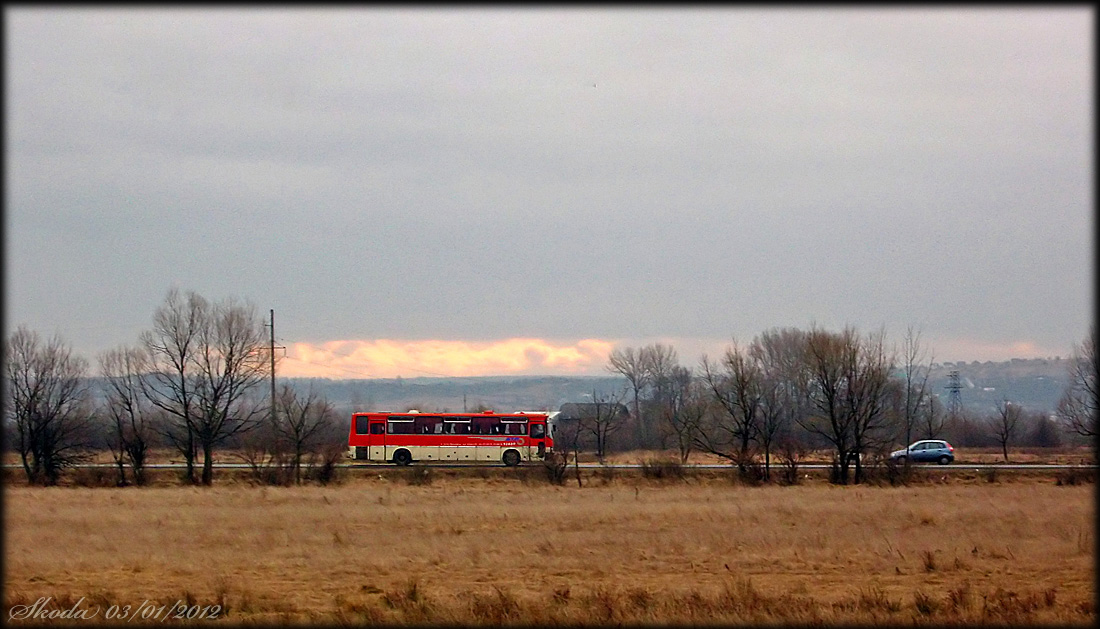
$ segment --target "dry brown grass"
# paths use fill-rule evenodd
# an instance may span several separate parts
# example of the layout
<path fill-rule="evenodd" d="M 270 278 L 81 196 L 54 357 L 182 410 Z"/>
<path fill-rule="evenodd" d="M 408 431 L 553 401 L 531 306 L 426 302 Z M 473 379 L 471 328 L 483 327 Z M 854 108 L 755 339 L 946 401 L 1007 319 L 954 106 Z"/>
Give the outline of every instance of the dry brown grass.
<path fill-rule="evenodd" d="M 440 477 L 430 484 L 416 485 L 397 478 L 357 477 L 338 487 L 264 488 L 233 484 L 211 488 L 156 487 L 136 489 L 6 488 L 5 619 L 11 606 L 32 603 L 43 595 L 70 605 L 84 596 L 88 606 L 183 600 L 224 605 L 232 623 L 531 624 L 956 624 L 1092 625 L 1095 619 L 1093 486 L 1056 486 L 1050 483 L 920 485 L 908 487 L 768 486 L 753 489 L 719 481 L 656 482 L 621 478 L 576 489 L 506 478 Z"/>

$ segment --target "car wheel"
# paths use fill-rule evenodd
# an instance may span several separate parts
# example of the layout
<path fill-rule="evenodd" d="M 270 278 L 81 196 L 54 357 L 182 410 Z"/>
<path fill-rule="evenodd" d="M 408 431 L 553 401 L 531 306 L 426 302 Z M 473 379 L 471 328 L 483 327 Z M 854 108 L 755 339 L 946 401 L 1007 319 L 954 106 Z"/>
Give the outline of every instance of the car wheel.
<path fill-rule="evenodd" d="M 938 463 L 941 465 L 945 465 L 950 464 L 951 460 L 948 456 L 944 455 L 938 459 Z"/>
<path fill-rule="evenodd" d="M 397 465 L 406 466 L 410 464 L 412 460 L 410 453 L 406 450 L 398 450 L 394 455 L 393 460 Z"/>
<path fill-rule="evenodd" d="M 907 461 L 907 457 L 905 456 L 899 456 L 895 458 L 895 462 L 899 465 L 905 465 Z"/>

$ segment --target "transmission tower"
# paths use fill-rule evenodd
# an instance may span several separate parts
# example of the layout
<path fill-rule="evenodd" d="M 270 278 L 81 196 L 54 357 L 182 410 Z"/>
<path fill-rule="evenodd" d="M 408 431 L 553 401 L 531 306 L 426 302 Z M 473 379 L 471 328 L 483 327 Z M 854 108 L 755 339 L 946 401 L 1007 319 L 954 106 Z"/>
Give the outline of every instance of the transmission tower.
<path fill-rule="evenodd" d="M 949 393 L 949 412 L 952 417 L 957 416 L 961 408 L 961 394 L 960 375 L 958 370 L 951 370 L 948 375 L 948 383 L 945 387 Z"/>

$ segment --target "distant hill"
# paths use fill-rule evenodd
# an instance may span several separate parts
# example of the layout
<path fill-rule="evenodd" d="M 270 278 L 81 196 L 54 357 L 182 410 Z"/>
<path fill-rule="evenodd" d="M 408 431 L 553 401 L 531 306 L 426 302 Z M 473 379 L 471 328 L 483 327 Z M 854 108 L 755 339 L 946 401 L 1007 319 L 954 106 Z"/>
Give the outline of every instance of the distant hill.
<path fill-rule="evenodd" d="M 531 410 L 557 410 L 565 403 L 589 402 L 594 392 L 597 396 L 618 395 L 627 391 L 628 383 L 624 378 L 613 376 L 496 376 L 489 377 L 448 378 L 432 377 L 343 380 L 296 378 L 284 380 L 303 391 L 313 384 L 341 413 L 364 410 L 401 411 L 414 408 L 424 411 L 458 411 L 485 408 L 500 411 Z M 949 371 L 959 370 L 961 386 L 960 396 L 963 407 L 978 414 L 988 414 L 1004 398 L 1033 411 L 1053 412 L 1068 382 L 1068 359 L 1014 359 L 1006 362 L 965 362 L 934 364 L 930 378 L 932 390 L 946 406 L 949 398 L 947 390 Z"/>
<path fill-rule="evenodd" d="M 1032 411 L 1053 412 L 1069 381 L 1069 360 L 1061 358 L 1045 359 L 1014 359 L 1002 362 L 962 362 L 934 365 L 930 378 L 933 390 L 946 405 L 949 399 L 948 384 L 950 371 L 959 370 L 961 388 L 960 399 L 965 409 L 981 414 L 986 414 L 994 409 L 999 402 L 1006 399 Z"/>
<path fill-rule="evenodd" d="M 401 411 L 413 408 L 424 411 L 444 411 L 457 412 L 482 408 L 505 412 L 520 410 L 558 410 L 563 403 L 590 401 L 593 396 L 619 395 L 627 389 L 625 378 L 608 376 L 570 377 L 540 376 L 495 376 L 489 377 L 447 378 L 429 377 L 382 379 L 335 380 L 321 379 L 287 379 L 296 388 L 305 390 L 311 385 L 323 393 L 339 411 Z"/>

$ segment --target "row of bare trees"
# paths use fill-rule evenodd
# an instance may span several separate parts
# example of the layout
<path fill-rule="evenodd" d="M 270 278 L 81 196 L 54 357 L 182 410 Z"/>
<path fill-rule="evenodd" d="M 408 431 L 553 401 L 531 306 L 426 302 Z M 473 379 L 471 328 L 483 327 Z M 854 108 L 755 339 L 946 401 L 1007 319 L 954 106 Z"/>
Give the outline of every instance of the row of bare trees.
<path fill-rule="evenodd" d="M 46 341 L 24 327 L 17 328 L 5 346 L 4 417 L 13 428 L 15 444 L 29 483 L 56 484 L 63 469 L 87 459 L 92 451 L 104 446 L 111 452 L 121 483 L 143 483 L 150 447 L 165 443 L 183 458 L 187 482 L 212 485 L 215 450 L 230 445 L 256 460 L 257 447 L 284 462 L 298 483 L 304 458 L 335 442 L 332 405 L 311 391 L 303 397 L 287 386 L 275 401 L 263 395 L 260 385 L 271 376 L 269 347 L 264 342 L 264 324 L 253 306 L 231 298 L 213 303 L 193 291 L 184 294 L 174 288 L 153 314 L 153 328 L 141 334 L 138 344 L 109 350 L 98 356 L 100 390 L 94 389 L 86 360 L 73 355 L 71 350 L 58 336 Z"/>
<path fill-rule="evenodd" d="M 90 451 L 104 445 L 112 454 L 121 482 L 144 482 L 149 449 L 165 442 L 184 459 L 187 482 L 211 485 L 215 450 L 230 445 L 258 472 L 280 468 L 296 483 L 319 455 L 332 465 L 341 444 L 330 404 L 310 390 L 304 397 L 288 386 L 273 401 L 259 393 L 259 385 L 271 375 L 263 325 L 253 306 L 230 299 L 212 303 L 196 293 L 172 290 L 153 314 L 153 328 L 141 334 L 138 344 L 109 350 L 98 357 L 100 391 L 93 390 L 88 363 L 57 336 L 47 340 L 20 326 L 4 345 L 4 425 L 30 483 L 56 484 L 63 469 L 87 458 Z M 1028 414 L 1006 400 L 986 418 L 949 417 L 927 386 L 932 360 L 921 345 L 920 334 L 910 327 L 899 352 L 888 348 L 883 331 L 862 335 L 850 327 L 836 333 L 813 326 L 810 330 L 779 328 L 763 332 L 744 347 L 735 341 L 717 361 L 704 356 L 697 371 L 681 365 L 674 348 L 660 344 L 614 350 L 607 368 L 624 376 L 630 388 L 618 395 L 593 394 L 593 411 L 574 424 L 574 439 L 559 441 L 565 450 L 592 446 L 601 460 L 619 435 L 633 448 L 676 448 L 683 463 L 695 449 L 724 457 L 747 473 L 761 457 L 766 478 L 776 451 L 788 458 L 806 447 L 828 446 L 834 453 L 837 482 L 862 481 L 865 455 L 881 454 L 886 447 L 952 431 L 974 444 L 989 440 L 1005 452 L 1027 430 L 1035 441 L 1054 442 L 1058 436 L 1050 418 Z M 1098 395 L 1094 330 L 1071 358 L 1070 382 L 1058 407 L 1059 422 L 1074 433 L 1095 438 Z M 632 413 L 620 413 L 621 401 L 630 401 Z"/>
<path fill-rule="evenodd" d="M 730 459 L 744 472 L 756 457 L 756 450 L 763 450 L 765 478 L 770 474 L 771 452 L 776 443 L 791 439 L 796 427 L 833 449 L 839 482 L 848 483 L 850 466 L 855 464 L 854 479 L 857 484 L 863 480 L 862 455 L 887 445 L 891 438 L 888 408 L 898 399 L 893 359 L 886 346 L 884 332 L 861 336 L 851 326 L 837 333 L 814 327 L 808 331 L 785 329 L 767 331 L 742 348 L 735 342 L 718 362 L 702 359 L 701 375 L 718 410 L 704 415 L 695 442 L 702 450 Z"/>
<path fill-rule="evenodd" d="M 717 361 L 704 356 L 696 372 L 679 364 L 675 349 L 660 344 L 614 350 L 609 357 L 608 371 L 624 375 L 629 386 L 633 427 L 631 445 L 642 449 L 675 447 L 684 463 L 694 449 L 727 459 L 743 473 L 754 471 L 762 459 L 763 478 L 769 477 L 774 455 L 781 451 L 786 460 L 810 447 L 827 447 L 833 451 L 834 477 L 837 483 L 863 482 L 865 462 L 881 458 L 892 446 L 922 439 L 942 438 L 945 432 L 966 428 L 982 432 L 982 442 L 1000 447 L 1007 460 L 1009 447 L 1021 439 L 1026 431 L 1033 439 L 1055 444 L 1059 440 L 1052 418 L 1031 414 L 1007 400 L 977 422 L 965 415 L 950 416 L 930 389 L 929 380 L 933 358 L 921 342 L 921 333 L 910 326 L 899 349 L 888 346 L 884 330 L 862 335 L 852 326 L 836 332 L 814 326 L 807 330 L 784 328 L 770 329 L 743 346 L 734 341 Z M 1097 361 L 1091 338 L 1075 351 L 1072 381 L 1058 410 L 1067 427 L 1085 436 L 1095 435 Z"/>

